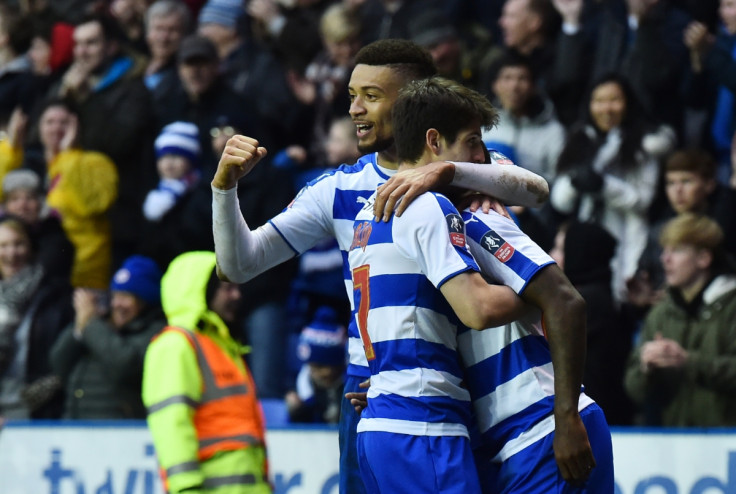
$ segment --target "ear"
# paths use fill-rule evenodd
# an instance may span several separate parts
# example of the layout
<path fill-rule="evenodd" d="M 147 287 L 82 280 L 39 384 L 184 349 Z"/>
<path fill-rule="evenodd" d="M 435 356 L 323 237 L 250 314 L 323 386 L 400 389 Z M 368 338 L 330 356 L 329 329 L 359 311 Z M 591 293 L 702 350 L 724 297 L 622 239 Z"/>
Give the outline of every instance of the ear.
<path fill-rule="evenodd" d="M 536 32 L 541 30 L 543 24 L 543 20 L 541 15 L 534 13 L 530 13 L 527 18 L 527 27 L 531 32 Z"/>
<path fill-rule="evenodd" d="M 425 144 L 428 149 L 435 155 L 439 155 L 442 150 L 442 140 L 439 132 L 435 128 L 431 128 L 426 131 L 425 138 Z"/>
<path fill-rule="evenodd" d="M 711 268 L 714 257 L 712 251 L 705 249 L 699 249 L 696 256 L 695 261 L 697 267 L 702 270 L 707 270 Z"/>

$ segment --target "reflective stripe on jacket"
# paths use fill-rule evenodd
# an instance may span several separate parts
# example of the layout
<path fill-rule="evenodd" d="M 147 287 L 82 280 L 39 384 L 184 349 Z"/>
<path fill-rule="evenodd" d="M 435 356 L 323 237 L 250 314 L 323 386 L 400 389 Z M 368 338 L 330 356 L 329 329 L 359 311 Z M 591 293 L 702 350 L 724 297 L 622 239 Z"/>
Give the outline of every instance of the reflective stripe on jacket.
<path fill-rule="evenodd" d="M 200 402 L 191 404 L 196 408 L 194 422 L 199 442 L 199 459 L 204 460 L 213 456 L 216 452 L 239 449 L 254 445 L 264 446 L 264 423 L 261 409 L 256 397 L 254 382 L 249 372 L 243 373 L 227 355 L 214 341 L 205 335 L 170 326 L 163 331 L 176 331 L 186 336 L 195 351 L 203 381 L 203 387 Z M 190 399 L 187 397 L 174 397 L 149 407 L 149 413 L 166 406 L 169 400 Z"/>

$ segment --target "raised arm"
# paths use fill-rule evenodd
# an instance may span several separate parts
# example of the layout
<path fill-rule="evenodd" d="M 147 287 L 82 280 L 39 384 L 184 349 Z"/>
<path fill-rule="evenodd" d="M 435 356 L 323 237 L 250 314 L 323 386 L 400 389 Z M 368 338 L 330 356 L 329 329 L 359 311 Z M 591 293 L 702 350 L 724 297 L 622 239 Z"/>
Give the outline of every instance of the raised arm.
<path fill-rule="evenodd" d="M 217 262 L 218 274 L 221 278 L 238 283 L 242 283 L 294 256 L 295 253 L 273 227 L 267 224 L 254 231 L 250 230 L 240 210 L 237 194 L 237 181 L 251 171 L 266 154 L 266 149 L 258 146 L 258 140 L 236 134 L 229 140 L 218 164 L 218 168 L 212 181 L 213 203 L 213 232 Z"/>
<path fill-rule="evenodd" d="M 467 271 L 454 276 L 441 285 L 440 290 L 462 323 L 473 329 L 480 330 L 504 325 L 518 319 L 524 313 L 525 303 L 511 288 L 501 285 L 489 285 L 477 271 Z"/>
<path fill-rule="evenodd" d="M 396 174 L 378 189 L 378 193 L 374 208 L 375 216 L 387 221 L 394 209 L 397 216 L 401 215 L 409 204 L 419 195 L 429 190 L 435 190 L 443 186 L 450 185 L 479 192 L 494 197 L 507 204 L 531 207 L 539 207 L 545 203 L 549 195 L 549 186 L 544 178 L 526 169 L 516 166 L 495 166 L 487 164 L 442 161 L 432 163 L 422 167 L 402 171 Z"/>

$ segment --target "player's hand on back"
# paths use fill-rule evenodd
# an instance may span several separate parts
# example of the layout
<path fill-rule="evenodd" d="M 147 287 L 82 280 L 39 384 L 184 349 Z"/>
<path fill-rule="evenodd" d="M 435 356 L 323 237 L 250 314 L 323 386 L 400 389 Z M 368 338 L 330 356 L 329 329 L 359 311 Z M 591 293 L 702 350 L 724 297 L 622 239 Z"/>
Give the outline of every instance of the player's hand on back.
<path fill-rule="evenodd" d="M 227 190 L 236 186 L 239 179 L 248 174 L 259 161 L 268 154 L 266 148 L 259 146 L 258 140 L 244 135 L 235 135 L 228 140 L 224 150 L 219 161 L 216 173 L 212 181 L 212 186 L 222 190 Z"/>
<path fill-rule="evenodd" d="M 443 161 L 431 163 L 425 166 L 400 171 L 377 189 L 377 194 L 374 206 L 374 214 L 377 219 L 387 222 L 394 213 L 398 216 L 402 214 L 413 200 L 420 195 L 430 190 L 434 190 L 451 182 L 454 175 L 454 164 Z"/>

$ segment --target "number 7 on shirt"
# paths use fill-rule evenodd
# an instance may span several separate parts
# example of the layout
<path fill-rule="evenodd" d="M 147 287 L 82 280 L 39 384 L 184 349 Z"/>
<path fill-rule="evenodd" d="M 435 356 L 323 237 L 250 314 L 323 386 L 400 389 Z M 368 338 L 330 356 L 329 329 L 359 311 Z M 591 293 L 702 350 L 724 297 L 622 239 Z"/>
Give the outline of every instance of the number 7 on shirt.
<path fill-rule="evenodd" d="M 365 354 L 368 361 L 375 359 L 375 352 L 367 330 L 367 322 L 370 305 L 370 292 L 369 287 L 370 275 L 369 277 L 370 266 L 366 264 L 352 270 L 353 284 L 353 290 L 360 292 L 357 314 L 357 323 L 364 349 Z"/>

